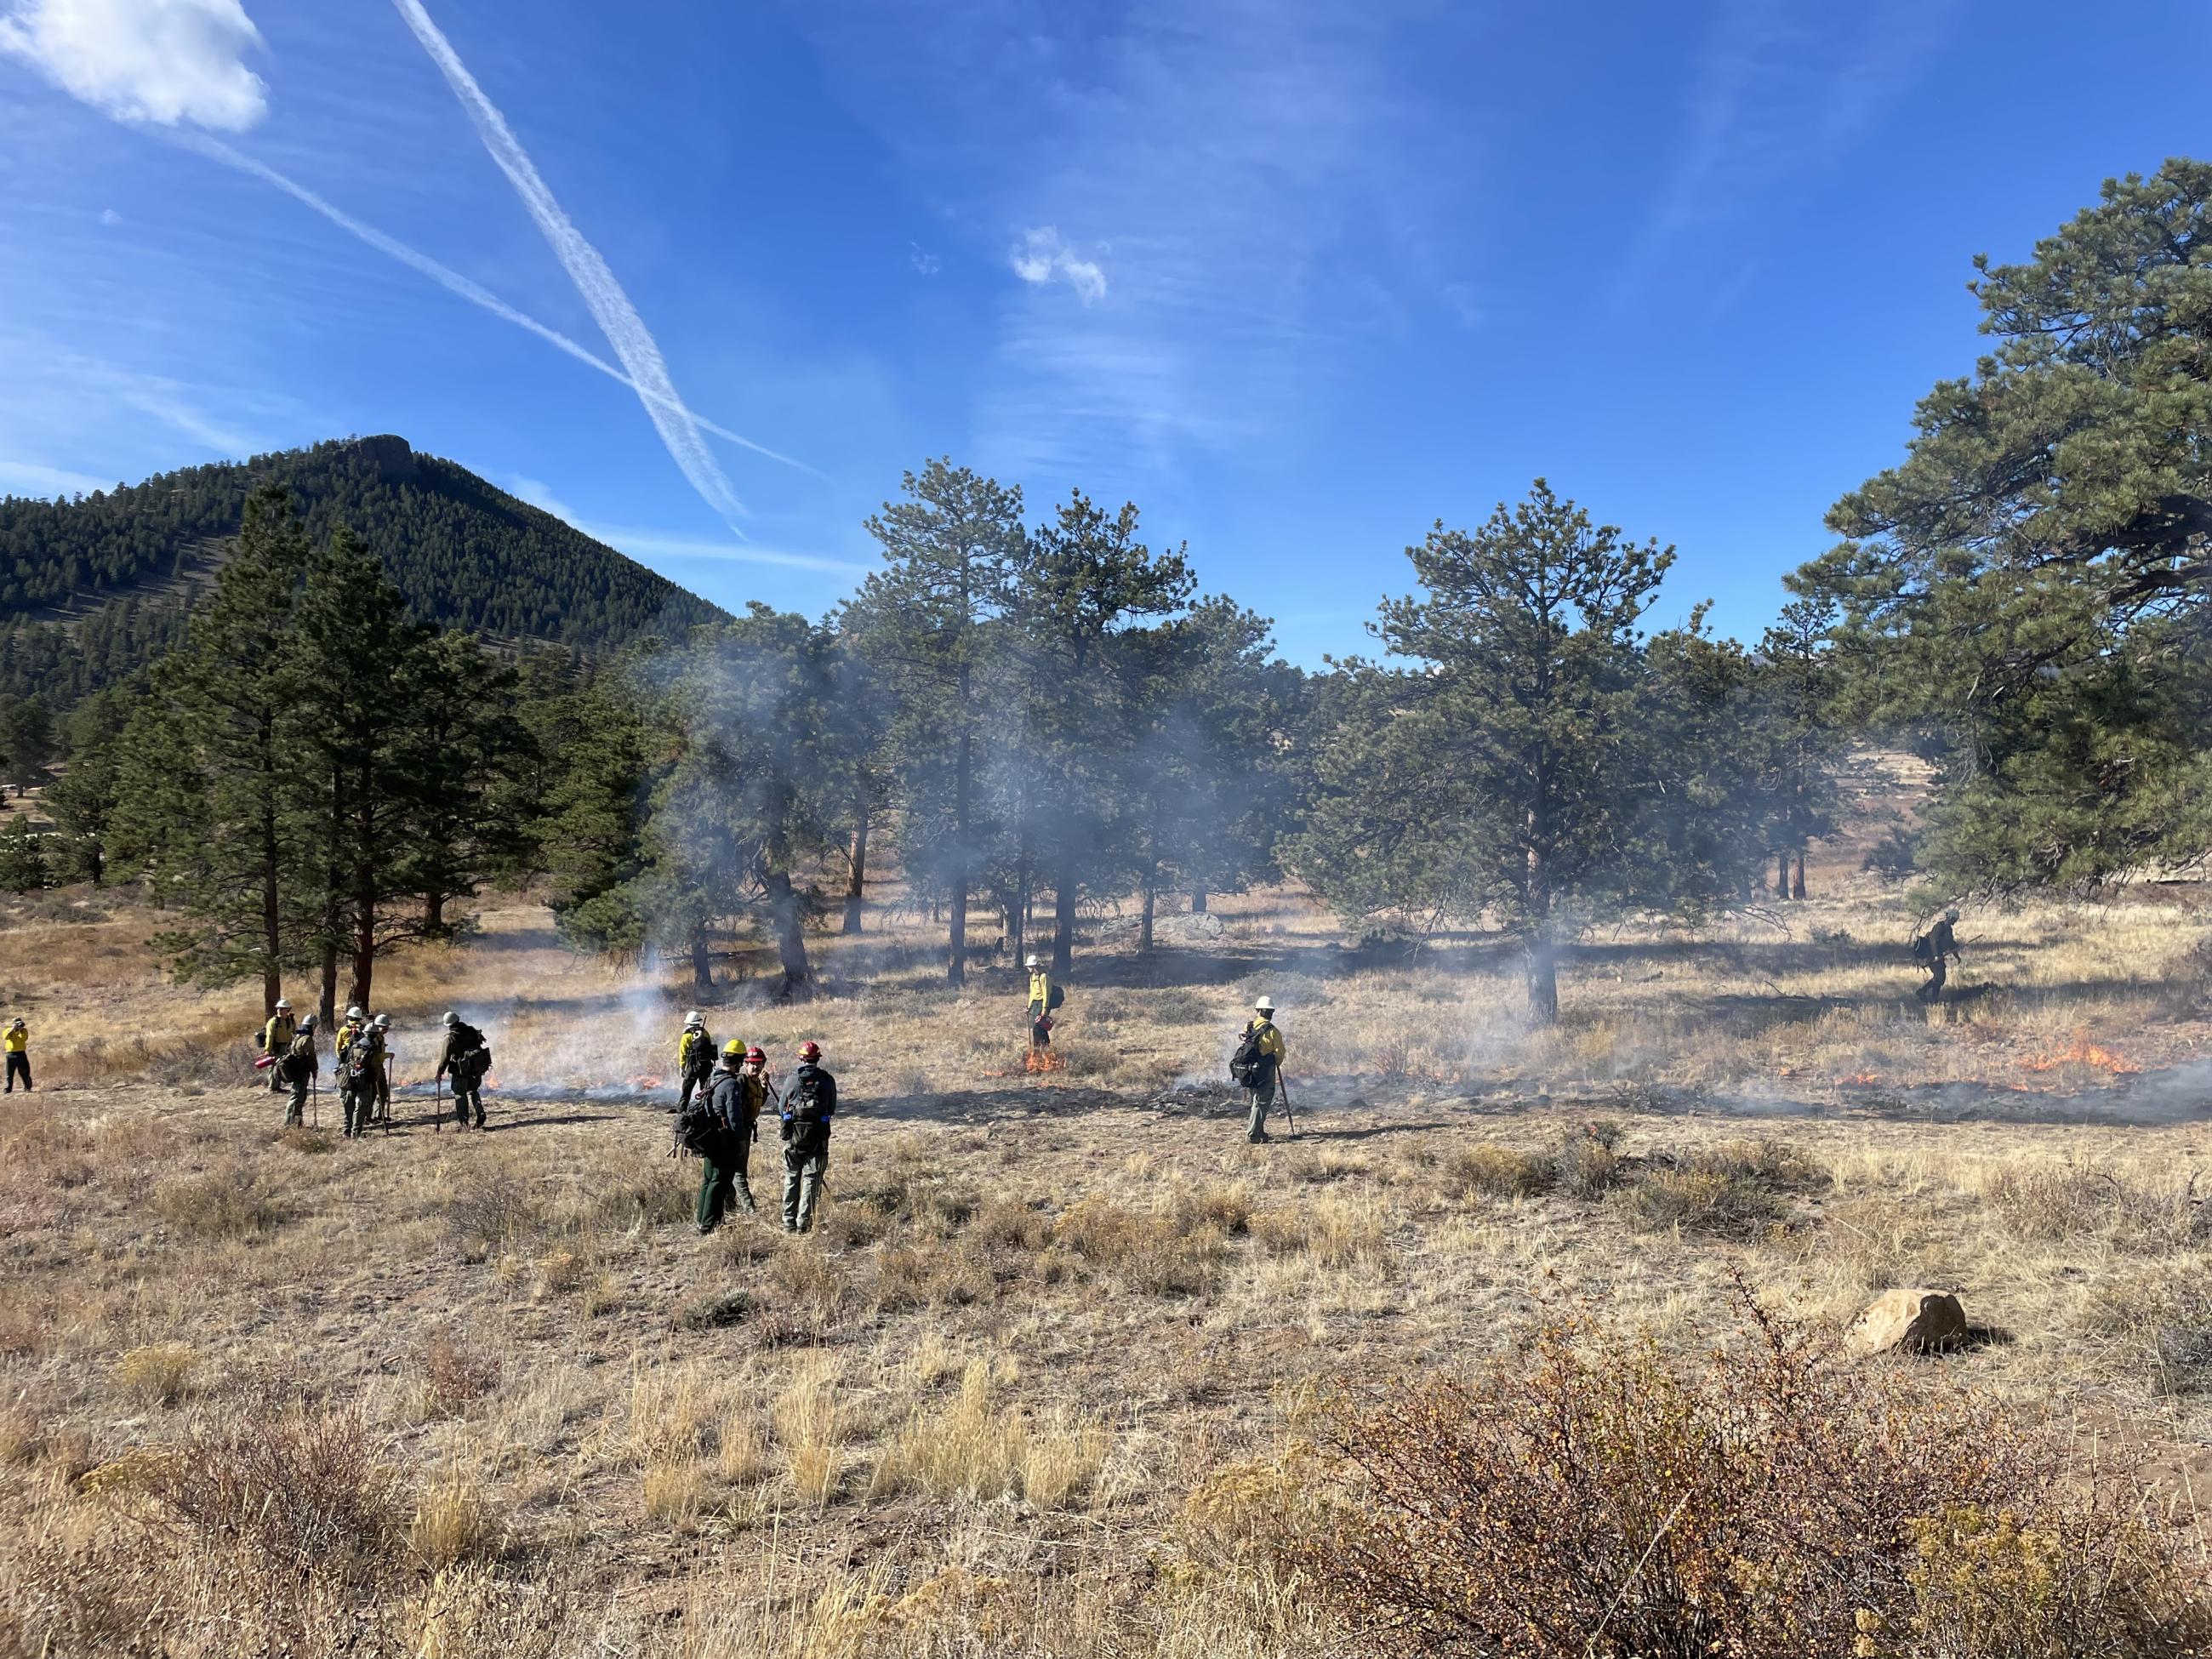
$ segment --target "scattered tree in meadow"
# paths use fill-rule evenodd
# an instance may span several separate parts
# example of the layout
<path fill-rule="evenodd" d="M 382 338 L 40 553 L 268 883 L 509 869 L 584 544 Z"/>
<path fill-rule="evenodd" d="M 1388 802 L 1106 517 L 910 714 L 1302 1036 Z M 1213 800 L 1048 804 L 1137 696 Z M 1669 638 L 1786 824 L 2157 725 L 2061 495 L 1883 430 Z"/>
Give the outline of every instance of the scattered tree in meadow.
<path fill-rule="evenodd" d="M 1523 941 L 1531 1018 L 1546 1024 L 1558 1018 L 1557 960 L 1561 937 L 1594 914 L 1629 904 L 1693 904 L 1741 883 L 1731 865 L 1741 838 L 1711 834 L 1711 811 L 1722 805 L 1705 769 L 1725 749 L 1727 684 L 1697 691 L 1694 630 L 1674 647 L 1682 672 L 1657 674 L 1637 624 L 1655 600 L 1673 554 L 1599 524 L 1538 479 L 1528 498 L 1468 533 L 1437 526 L 1409 555 L 1426 596 L 1386 602 L 1376 631 L 1402 667 L 1352 661 L 1316 763 L 1320 786 L 1305 831 L 1290 840 L 1287 860 L 1354 925 L 1384 911 L 1470 923 L 1490 919 Z"/>

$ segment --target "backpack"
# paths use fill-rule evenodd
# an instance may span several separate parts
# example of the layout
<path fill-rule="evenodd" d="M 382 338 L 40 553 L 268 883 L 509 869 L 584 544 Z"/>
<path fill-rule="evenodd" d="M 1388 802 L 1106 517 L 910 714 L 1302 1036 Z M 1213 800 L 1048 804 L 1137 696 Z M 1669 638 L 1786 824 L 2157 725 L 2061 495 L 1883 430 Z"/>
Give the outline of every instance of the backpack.
<path fill-rule="evenodd" d="M 1047 1001 L 1047 1012 L 1057 1011 L 1066 1000 L 1065 988 L 1055 981 L 1049 986 Z"/>
<path fill-rule="evenodd" d="M 471 1025 L 463 1024 L 455 1028 L 456 1034 L 461 1037 L 465 1045 L 455 1058 L 452 1068 L 457 1074 L 465 1067 L 478 1079 L 489 1073 L 492 1066 L 492 1054 L 487 1041 L 481 1031 Z"/>
<path fill-rule="evenodd" d="M 1916 963 L 1927 963 L 1931 960 L 1933 953 L 1930 936 L 1924 933 L 1916 936 L 1911 942 L 1911 949 L 1912 958 Z"/>
<path fill-rule="evenodd" d="M 343 1059 L 348 1077 L 356 1081 L 375 1080 L 381 1055 L 381 1043 L 374 1031 L 364 1030 L 355 1035 L 346 1048 Z"/>
<path fill-rule="evenodd" d="M 1232 1080 L 1241 1086 L 1250 1086 L 1255 1077 L 1261 1071 L 1264 1063 L 1261 1046 L 1261 1028 L 1255 1026 L 1246 1030 L 1230 1061 L 1229 1069 Z"/>
<path fill-rule="evenodd" d="M 684 1150 L 702 1157 L 708 1156 L 714 1147 L 720 1126 L 711 1107 L 711 1091 L 703 1091 L 696 1095 L 678 1115 L 675 1129 L 676 1140 Z"/>
<path fill-rule="evenodd" d="M 823 1074 L 817 1068 L 801 1068 L 794 1076 L 786 1100 L 785 1116 L 795 1121 L 811 1125 L 825 1121 L 821 1109 L 821 1085 Z"/>

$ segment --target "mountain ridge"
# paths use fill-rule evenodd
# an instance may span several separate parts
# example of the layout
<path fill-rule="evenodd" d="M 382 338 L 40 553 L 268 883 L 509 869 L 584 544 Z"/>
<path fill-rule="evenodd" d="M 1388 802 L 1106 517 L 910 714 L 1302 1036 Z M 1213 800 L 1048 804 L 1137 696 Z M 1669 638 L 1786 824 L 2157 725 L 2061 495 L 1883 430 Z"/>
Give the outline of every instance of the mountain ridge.
<path fill-rule="evenodd" d="M 252 490 L 267 479 L 285 483 L 311 535 L 319 540 L 343 520 L 378 553 L 418 618 L 509 641 L 542 641 L 592 653 L 615 649 L 645 635 L 676 635 L 726 614 L 708 601 L 453 462 L 418 450 L 398 434 L 374 434 L 158 473 L 141 482 L 66 500 L 0 496 L 0 692 L 67 704 L 149 661 L 180 638 L 191 598 L 211 579 Z"/>

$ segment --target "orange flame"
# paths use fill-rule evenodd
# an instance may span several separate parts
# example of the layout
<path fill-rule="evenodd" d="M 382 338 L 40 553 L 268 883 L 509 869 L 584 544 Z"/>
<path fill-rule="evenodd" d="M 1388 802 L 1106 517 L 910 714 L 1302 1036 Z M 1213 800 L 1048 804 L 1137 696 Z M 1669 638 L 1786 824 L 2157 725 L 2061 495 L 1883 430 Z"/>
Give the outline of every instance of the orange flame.
<path fill-rule="evenodd" d="M 1066 1060 L 1062 1056 L 1049 1049 L 1031 1048 L 1027 1054 L 1024 1070 L 1031 1075 L 1060 1072 L 1066 1068 Z"/>
<path fill-rule="evenodd" d="M 1839 1077 L 1836 1080 L 1838 1086 L 1861 1087 L 1877 1085 L 1881 1080 L 1877 1074 L 1867 1071 Z"/>
<path fill-rule="evenodd" d="M 2047 1073 L 2069 1065 L 2084 1066 L 2117 1075 L 2140 1073 L 2143 1067 L 2124 1056 L 2090 1040 L 2085 1029 L 2075 1031 L 2073 1042 L 2065 1048 L 2021 1060 L 2022 1068 L 2033 1073 Z"/>
<path fill-rule="evenodd" d="M 641 1073 L 632 1075 L 629 1079 L 632 1085 L 641 1090 L 650 1091 L 660 1089 L 665 1082 L 659 1075 Z"/>

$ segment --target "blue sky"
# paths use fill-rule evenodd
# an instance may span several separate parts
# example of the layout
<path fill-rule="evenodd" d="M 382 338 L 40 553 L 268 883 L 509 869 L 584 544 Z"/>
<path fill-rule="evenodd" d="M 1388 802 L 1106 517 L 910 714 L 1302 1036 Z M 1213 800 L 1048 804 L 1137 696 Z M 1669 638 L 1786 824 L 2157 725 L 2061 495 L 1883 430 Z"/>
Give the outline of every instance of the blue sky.
<path fill-rule="evenodd" d="M 1204 583 L 1273 614 L 1295 660 L 1358 649 L 1376 599 L 1409 585 L 1402 549 L 1437 518 L 1467 525 L 1540 473 L 1603 518 L 1680 549 L 1662 620 L 1709 596 L 1724 631 L 1754 635 L 1780 601 L 1779 574 L 1826 546 L 1825 507 L 1900 451 L 1914 398 L 1975 358 L 1970 256 L 2021 257 L 2114 173 L 2212 149 L 2212 7 L 1706 0 L 1669 6 L 1323 0 L 0 0 L 0 492 L 51 494 L 351 432 L 397 432 L 553 509 L 716 600 L 826 611 L 874 557 L 860 523 L 908 467 L 941 453 L 1024 485 L 1034 517 L 1076 489 L 1139 504 L 1155 544 L 1188 540 Z"/>

